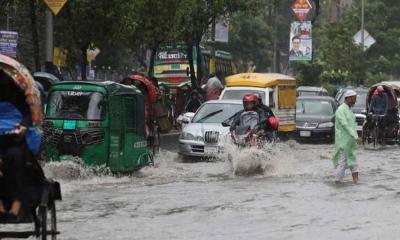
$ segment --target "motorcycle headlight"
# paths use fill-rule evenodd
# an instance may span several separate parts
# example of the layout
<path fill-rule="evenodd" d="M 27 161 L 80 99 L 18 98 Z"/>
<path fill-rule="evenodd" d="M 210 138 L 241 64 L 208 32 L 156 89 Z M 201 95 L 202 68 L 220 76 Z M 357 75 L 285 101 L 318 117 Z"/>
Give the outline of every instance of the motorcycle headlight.
<path fill-rule="evenodd" d="M 320 123 L 318 126 L 318 128 L 329 128 L 334 127 L 334 123 L 332 122 L 327 122 L 323 123 Z"/>

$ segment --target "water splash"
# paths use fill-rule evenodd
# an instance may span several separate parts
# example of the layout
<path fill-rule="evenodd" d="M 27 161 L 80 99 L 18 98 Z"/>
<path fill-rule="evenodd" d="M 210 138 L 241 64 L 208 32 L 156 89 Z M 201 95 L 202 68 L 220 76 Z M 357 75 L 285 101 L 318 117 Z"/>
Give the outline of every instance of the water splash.
<path fill-rule="evenodd" d="M 235 145 L 229 138 L 223 140 L 223 146 L 224 152 L 218 156 L 226 162 L 230 163 L 232 174 L 239 176 L 244 176 L 261 175 L 267 172 L 273 171 L 272 159 L 273 153 L 274 145 L 267 145 L 262 148 L 253 147 L 249 148 L 240 148 Z"/>

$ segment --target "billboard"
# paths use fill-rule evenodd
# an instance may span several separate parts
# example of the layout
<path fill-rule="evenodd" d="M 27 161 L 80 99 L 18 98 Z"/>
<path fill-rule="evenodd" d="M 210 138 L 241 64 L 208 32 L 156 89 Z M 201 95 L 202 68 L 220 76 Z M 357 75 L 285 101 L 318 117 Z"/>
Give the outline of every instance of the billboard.
<path fill-rule="evenodd" d="M 311 21 L 306 21 L 302 22 L 296 21 L 291 23 L 290 38 L 289 61 L 312 61 L 312 26 Z"/>
<path fill-rule="evenodd" d="M 0 31 L 0 53 L 11 57 L 16 58 L 17 52 L 18 38 L 18 34 L 17 32 L 7 31 Z"/>

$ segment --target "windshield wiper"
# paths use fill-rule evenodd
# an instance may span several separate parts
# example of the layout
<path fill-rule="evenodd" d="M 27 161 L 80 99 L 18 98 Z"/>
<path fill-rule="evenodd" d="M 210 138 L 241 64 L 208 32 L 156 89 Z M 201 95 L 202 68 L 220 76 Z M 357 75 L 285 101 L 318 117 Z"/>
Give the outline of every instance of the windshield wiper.
<path fill-rule="evenodd" d="M 197 121 L 198 122 L 200 122 L 217 114 L 223 112 L 223 109 L 220 110 L 216 111 L 215 111 L 208 114 Z"/>

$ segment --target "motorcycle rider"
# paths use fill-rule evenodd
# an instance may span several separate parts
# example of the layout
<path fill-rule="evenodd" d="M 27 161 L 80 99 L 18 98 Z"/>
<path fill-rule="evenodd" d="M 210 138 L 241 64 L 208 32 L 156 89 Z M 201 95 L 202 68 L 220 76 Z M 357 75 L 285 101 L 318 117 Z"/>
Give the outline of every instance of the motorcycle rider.
<path fill-rule="evenodd" d="M 262 100 L 261 103 L 257 94 L 252 93 L 250 94 L 246 94 L 243 98 L 243 107 L 245 108 L 234 115 L 232 123 L 230 129 L 231 132 L 235 131 L 238 126 L 242 126 L 246 123 L 243 122 L 242 116 L 247 113 L 252 112 L 256 114 L 258 118 L 258 124 L 261 129 L 267 132 L 272 132 L 277 130 L 279 125 L 279 121 L 275 117 L 272 111 L 268 106 L 262 105 Z"/>

